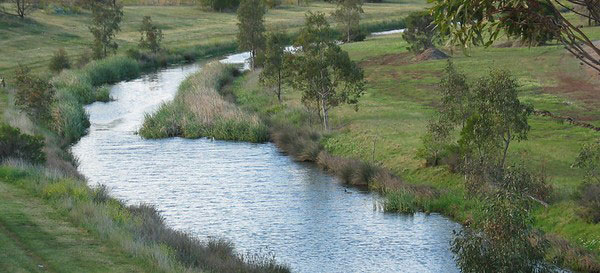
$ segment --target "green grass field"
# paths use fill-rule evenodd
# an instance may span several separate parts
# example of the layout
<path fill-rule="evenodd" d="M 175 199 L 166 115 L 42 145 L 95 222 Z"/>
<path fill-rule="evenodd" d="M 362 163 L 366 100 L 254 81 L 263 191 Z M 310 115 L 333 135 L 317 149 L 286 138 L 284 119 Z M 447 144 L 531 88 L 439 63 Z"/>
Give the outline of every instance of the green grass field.
<path fill-rule="evenodd" d="M 0 75 L 6 74 L 20 63 L 39 69 L 44 69 L 53 53 L 62 46 L 71 55 L 78 55 L 88 48 L 92 38 L 88 28 L 90 17 L 89 12 L 73 15 L 57 15 L 39 9 L 24 20 L 0 15 Z M 121 27 L 122 31 L 116 37 L 121 48 L 128 48 L 136 46 L 140 37 L 139 30 L 143 16 L 151 16 L 153 21 L 164 31 L 164 45 L 168 48 L 181 48 L 235 40 L 237 19 L 235 13 L 220 13 L 203 11 L 194 6 L 125 6 L 124 17 Z M 283 6 L 269 11 L 266 16 L 267 29 L 280 29 L 290 32 L 297 30 L 304 21 L 304 14 L 308 11 L 318 11 L 328 13 L 334 10 L 334 5 L 316 1 L 308 6 Z M 362 23 L 370 23 L 402 18 L 409 12 L 425 7 L 420 0 L 408 0 L 397 3 L 365 4 Z"/>

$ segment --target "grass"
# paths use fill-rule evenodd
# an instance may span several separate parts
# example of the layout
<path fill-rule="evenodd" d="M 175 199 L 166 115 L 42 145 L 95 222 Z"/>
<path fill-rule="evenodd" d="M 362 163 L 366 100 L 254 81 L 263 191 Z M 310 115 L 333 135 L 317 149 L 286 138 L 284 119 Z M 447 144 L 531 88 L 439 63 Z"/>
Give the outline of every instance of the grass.
<path fill-rule="evenodd" d="M 267 128 L 257 116 L 244 112 L 234 104 L 225 100 L 219 92 L 223 85 L 232 79 L 233 74 L 237 72 L 237 68 L 217 62 L 213 62 L 204 66 L 202 70 L 188 77 L 181 85 L 173 101 L 161 105 L 157 112 L 146 116 L 139 133 L 143 138 L 163 138 L 180 136 L 187 138 L 194 138 L 207 137 L 222 140 L 232 140 L 252 142 L 265 142 L 268 138 Z"/>
<path fill-rule="evenodd" d="M 133 257 L 122 249 L 101 240 L 70 222 L 60 212 L 28 194 L 23 190 L 10 184 L 0 183 L 0 198 L 4 201 L 0 202 L 0 243 L 2 251 L 0 255 L 0 270 L 4 272 L 42 272 L 46 271 L 57 272 L 149 272 L 153 271 L 151 267 L 145 264 L 144 260 Z"/>
<path fill-rule="evenodd" d="M 0 265 L 16 269 L 34 267 L 40 264 L 52 271 L 79 272 L 104 272 L 108 270 L 118 272 L 290 272 L 286 267 L 276 264 L 271 258 L 265 257 L 249 260 L 237 255 L 229 243 L 217 240 L 203 242 L 183 232 L 174 230 L 166 226 L 163 219 L 153 207 L 143 205 L 127 206 L 117 200 L 110 197 L 104 187 L 93 189 L 87 186 L 84 181 L 66 176 L 62 172 L 42 167 L 29 165 L 18 161 L 10 161 L 0 166 L 0 188 L 3 201 L 0 205 L 3 209 L 0 214 L 0 240 L 7 242 L 6 247 L 2 244 L 3 254 L 5 249 L 17 249 L 10 255 L 0 255 Z M 24 261 L 17 264 L 16 260 Z"/>
<path fill-rule="evenodd" d="M 434 115 L 440 97 L 436 89 L 445 65 L 446 60 L 414 62 L 400 35 L 384 37 L 373 37 L 366 41 L 343 45 L 353 59 L 363 67 L 368 81 L 367 92 L 360 102 L 358 112 L 351 107 L 337 107 L 332 112 L 333 131 L 320 139 L 319 143 L 327 153 L 334 157 L 352 158 L 388 170 L 405 184 L 434 189 L 428 199 L 403 190 L 398 191 L 390 187 L 384 190 L 387 198 L 386 207 L 388 211 L 411 212 L 417 210 L 440 212 L 464 223 L 473 221 L 473 215 L 479 206 L 479 200 L 468 198 L 461 175 L 451 173 L 445 166 L 428 168 L 415 155 L 428 120 Z M 531 130 L 529 140 L 513 144 L 510 150 L 511 164 L 524 164 L 533 171 L 545 170 L 555 191 L 549 208 L 540 207 L 535 210 L 535 226 L 551 236 L 566 239 L 563 243 L 570 246 L 555 252 L 561 255 L 562 264 L 574 269 L 588 272 L 598 270 L 600 262 L 600 248 L 596 242 L 600 239 L 600 225 L 588 223 L 579 217 L 576 193 L 583 180 L 583 172 L 570 167 L 583 144 L 598 138 L 597 132 L 535 115 L 530 120 Z M 586 86 L 599 86 L 600 81 L 590 75 L 558 45 L 544 47 L 524 48 L 477 48 L 470 50 L 468 56 L 456 51 L 453 60 L 457 67 L 473 79 L 482 76 L 492 67 L 510 70 L 517 76 L 522 85 L 520 99 L 532 103 L 535 108 L 573 117 L 595 124 L 600 124 L 600 111 L 594 101 L 586 98 L 597 93 Z M 301 95 L 289 89 L 284 89 L 284 104 L 278 104 L 275 97 L 258 84 L 257 73 L 250 73 L 235 81 L 233 89 L 241 106 L 279 123 L 317 128 L 315 118 L 300 104 Z M 298 143 L 286 146 L 308 147 L 302 140 L 289 139 Z M 565 78 L 575 79 L 582 85 L 569 85 Z M 343 178 L 352 174 L 343 170 L 336 173 Z M 372 185 L 381 185 L 384 179 L 379 178 Z M 584 29 L 592 33 L 596 30 Z"/>
<path fill-rule="evenodd" d="M 29 66 L 39 71 L 46 68 L 53 53 L 63 47 L 72 59 L 84 53 L 89 47 L 92 37 L 88 29 L 90 14 L 86 11 L 80 14 L 61 15 L 39 9 L 24 20 L 0 15 L 0 47 L 3 53 L 0 57 L 0 75 L 9 75 L 19 63 Z M 203 11 L 194 6 L 125 6 L 121 31 L 116 38 L 121 48 L 125 50 L 137 46 L 139 39 L 139 29 L 143 16 L 151 16 L 154 22 L 163 30 L 165 48 L 181 50 L 198 46 L 226 43 L 234 41 L 237 29 L 235 13 L 220 13 Z M 296 32 L 304 21 L 304 14 L 308 11 L 318 11 L 329 13 L 334 9 L 334 4 L 315 2 L 307 6 L 284 5 L 268 12 L 266 16 L 266 24 L 268 29 L 282 28 L 289 32 Z M 365 4 L 365 12 L 362 22 L 370 26 L 379 22 L 399 19 L 406 16 L 408 12 L 423 8 L 423 1 L 416 0 L 374 4 Z"/>

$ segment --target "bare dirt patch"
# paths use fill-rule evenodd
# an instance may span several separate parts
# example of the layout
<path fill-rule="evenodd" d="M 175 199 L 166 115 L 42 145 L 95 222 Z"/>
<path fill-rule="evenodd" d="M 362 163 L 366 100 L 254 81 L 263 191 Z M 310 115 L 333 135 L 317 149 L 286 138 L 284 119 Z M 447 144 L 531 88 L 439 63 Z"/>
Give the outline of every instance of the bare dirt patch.
<path fill-rule="evenodd" d="M 365 60 L 360 63 L 360 66 L 365 67 L 369 66 L 388 65 L 397 66 L 401 65 L 405 65 L 413 63 L 412 59 L 414 54 L 407 52 L 395 54 L 390 54 L 378 56 Z"/>

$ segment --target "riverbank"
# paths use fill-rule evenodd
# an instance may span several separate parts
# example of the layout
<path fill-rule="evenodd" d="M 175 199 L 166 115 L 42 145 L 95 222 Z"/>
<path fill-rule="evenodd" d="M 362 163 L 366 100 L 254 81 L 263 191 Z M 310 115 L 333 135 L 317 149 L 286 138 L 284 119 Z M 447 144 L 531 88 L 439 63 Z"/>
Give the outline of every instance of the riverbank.
<path fill-rule="evenodd" d="M 428 168 L 415 156 L 428 119 L 433 116 L 439 96 L 436 87 L 445 64 L 445 60 L 418 62 L 405 50 L 406 44 L 397 36 L 371 38 L 366 41 L 344 45 L 352 59 L 360 63 L 369 82 L 367 92 L 360 103 L 358 113 L 350 107 L 339 107 L 332 112 L 333 132 L 321 137 L 317 117 L 304 109 L 300 101 L 300 95 L 287 88 L 284 93 L 284 102 L 280 105 L 273 93 L 258 85 L 258 73 L 249 73 L 236 80 L 225 92 L 230 92 L 241 107 L 266 118 L 273 129 L 273 141 L 298 160 L 315 162 L 353 184 L 352 176 L 375 178 L 362 180 L 372 188 L 384 192 L 388 199 L 386 210 L 407 212 L 419 210 L 443 213 L 463 223 L 476 221 L 475 212 L 480 200 L 469 198 L 461 175 L 450 172 L 447 166 Z M 586 272 L 597 272 L 600 268 L 600 227 L 578 217 L 577 190 L 583 179 L 582 171 L 570 168 L 582 145 L 598 137 L 594 130 L 557 122 L 547 117 L 535 116 L 530 119 L 531 131 L 529 140 L 514 145 L 509 152 L 514 164 L 524 164 L 533 171 L 545 173 L 554 190 L 548 207 L 538 206 L 535 211 L 535 227 L 545 232 L 554 246 L 548 259 L 565 267 Z M 592 83 L 594 79 L 582 76 L 583 70 L 558 46 L 534 48 L 504 48 L 472 49 L 469 56 L 455 55 L 453 59 L 456 65 L 470 77 L 482 75 L 486 70 L 481 67 L 505 68 L 515 73 L 523 85 L 520 99 L 533 103 L 535 108 L 571 116 L 596 124 L 600 123 L 599 113 L 592 101 L 585 101 L 563 84 L 563 78 L 573 78 Z M 434 194 L 420 196 L 404 189 L 394 189 L 372 174 L 375 168 L 387 169 L 404 184 L 431 189 Z M 322 150 L 337 158 L 354 158 L 345 161 L 362 163 L 342 164 L 342 168 L 329 168 L 318 159 Z M 281 124 L 288 126 L 283 130 L 276 128 Z M 551 78 L 558 73 L 562 74 L 561 78 Z M 518 64 L 512 61 L 517 57 L 521 60 Z M 577 92 L 589 92 L 585 88 Z"/>

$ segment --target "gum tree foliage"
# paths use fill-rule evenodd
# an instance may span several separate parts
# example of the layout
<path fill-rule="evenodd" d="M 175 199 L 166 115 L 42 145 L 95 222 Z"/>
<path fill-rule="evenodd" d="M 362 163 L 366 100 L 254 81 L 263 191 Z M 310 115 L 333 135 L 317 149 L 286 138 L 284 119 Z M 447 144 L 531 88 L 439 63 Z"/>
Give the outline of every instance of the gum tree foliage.
<path fill-rule="evenodd" d="M 94 58 L 99 59 L 105 58 L 108 54 L 117 50 L 118 45 L 114 40 L 115 36 L 120 30 L 120 26 L 123 16 L 123 6 L 115 0 L 98 0 L 90 3 L 90 8 L 92 12 L 92 24 L 89 29 L 93 36 L 94 40 L 92 47 Z"/>
<path fill-rule="evenodd" d="M 471 101 L 468 106 L 473 110 L 461 132 L 460 144 L 467 150 L 475 150 L 480 159 L 490 159 L 500 151 L 501 155 L 499 166 L 504 166 L 510 144 L 514 140 L 526 140 L 530 127 L 528 123 L 528 117 L 533 113 L 533 106 L 521 103 L 518 97 L 518 82 L 509 72 L 500 70 L 492 70 L 489 75 L 481 78 L 473 85 Z"/>
<path fill-rule="evenodd" d="M 586 182 L 592 183 L 596 183 L 600 184 L 600 140 L 595 142 L 587 144 L 582 148 L 573 166 L 574 167 L 585 170 Z"/>
<path fill-rule="evenodd" d="M 32 75 L 31 70 L 25 66 L 19 65 L 15 73 L 16 86 L 15 105 L 31 117 L 37 120 L 44 120 L 49 118 L 49 111 L 53 96 L 54 91 L 50 83 L 36 75 Z"/>
<path fill-rule="evenodd" d="M 520 38 L 526 41 L 534 41 L 541 35 L 550 35 L 561 42 L 566 48 L 570 52 L 582 62 L 595 69 L 600 71 L 600 48 L 594 45 L 579 27 L 564 17 L 560 10 L 565 9 L 594 21 L 600 21 L 600 0 L 594 0 L 460 0 L 432 0 L 433 4 L 431 12 L 441 32 L 448 35 L 450 43 L 458 44 L 467 47 L 471 45 L 482 45 L 489 46 L 498 38 L 501 33 L 506 33 L 511 36 Z"/>
<path fill-rule="evenodd" d="M 260 80 L 261 84 L 274 89 L 279 102 L 281 102 L 282 85 L 284 78 L 284 57 L 287 39 L 285 34 L 280 32 L 272 32 L 267 34 L 266 41 L 266 45 L 263 56 L 263 69 L 261 72 L 259 80 Z"/>
<path fill-rule="evenodd" d="M 143 49 L 147 49 L 153 52 L 158 52 L 161 48 L 161 42 L 163 38 L 162 30 L 158 28 L 158 25 L 153 24 L 152 20 L 150 16 L 144 16 L 140 30 L 141 38 L 140 37 L 139 47 Z"/>
<path fill-rule="evenodd" d="M 38 8 L 40 4 L 40 0 L 6 0 L 4 1 L 0 1 L 0 12 L 11 15 L 19 16 L 22 20 L 23 18 Z M 9 7 L 13 10 L 9 11 L 3 4 L 3 2 L 9 3 Z"/>
<path fill-rule="evenodd" d="M 329 131 L 329 109 L 345 103 L 357 105 L 359 97 L 364 93 L 365 85 L 364 74 L 361 68 L 351 61 L 348 54 L 337 45 L 334 36 L 334 32 L 327 21 L 326 16 L 322 13 L 315 13 L 309 12 L 306 16 L 306 22 L 294 44 L 298 49 L 295 54 L 289 56 L 287 67 L 294 67 L 288 70 L 290 74 L 288 80 L 291 86 L 302 92 L 302 102 L 306 105 L 318 105 L 324 129 Z"/>
<path fill-rule="evenodd" d="M 354 39 L 351 38 L 361 30 L 359 25 L 361 14 L 365 12 L 362 8 L 363 2 L 362 0 L 337 0 L 336 2 L 337 6 L 336 10 L 331 14 L 334 20 L 338 23 L 340 28 L 346 37 L 346 42 L 350 42 Z"/>
<path fill-rule="evenodd" d="M 439 39 L 439 34 L 434 22 L 434 18 L 430 15 L 428 11 L 418 11 L 410 13 L 405 19 L 406 28 L 403 34 L 403 37 L 410 46 L 406 48 L 414 53 L 418 54 L 430 48 L 434 48 Z"/>
<path fill-rule="evenodd" d="M 457 70 L 452 61 L 448 60 L 445 70 L 445 74 L 440 83 L 440 87 L 442 98 L 440 112 L 442 116 L 450 122 L 457 125 L 461 125 L 461 129 L 463 128 L 467 119 L 473 112 L 469 104 L 472 99 L 471 91 L 465 75 Z"/>
<path fill-rule="evenodd" d="M 237 37 L 240 50 L 248 50 L 251 54 L 250 60 L 252 69 L 256 69 L 256 58 L 258 53 L 264 48 L 265 40 L 264 34 L 265 30 L 264 21 L 264 17 L 266 10 L 262 0 L 242 0 L 237 11 L 238 24 L 238 32 Z"/>
<path fill-rule="evenodd" d="M 495 177 L 491 182 L 498 186 L 486 195 L 481 211 L 477 214 L 480 218 L 475 227 L 468 227 L 456 233 L 451 245 L 451 249 L 454 253 L 458 265 L 462 272 L 471 273 L 489 272 L 508 273 L 551 272 L 557 272 L 555 267 L 545 263 L 544 258 L 549 245 L 542 235 L 537 233 L 533 227 L 532 205 L 527 193 L 532 184 L 531 177 L 523 168 L 516 168 L 512 167 L 503 172 L 498 172 L 499 176 Z"/>

